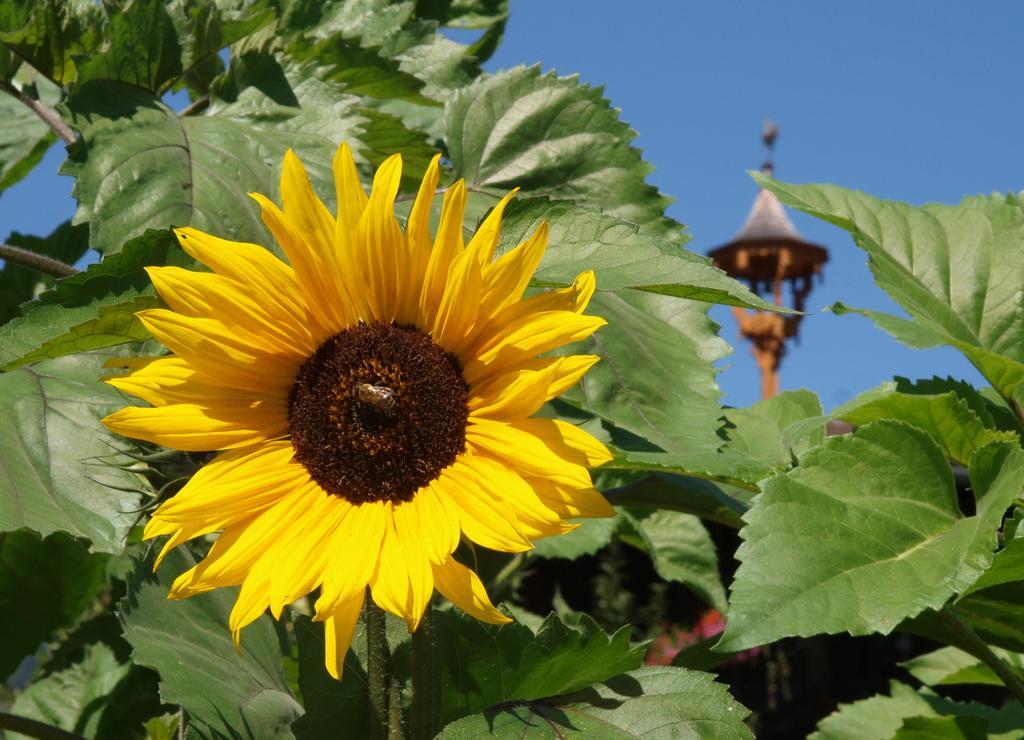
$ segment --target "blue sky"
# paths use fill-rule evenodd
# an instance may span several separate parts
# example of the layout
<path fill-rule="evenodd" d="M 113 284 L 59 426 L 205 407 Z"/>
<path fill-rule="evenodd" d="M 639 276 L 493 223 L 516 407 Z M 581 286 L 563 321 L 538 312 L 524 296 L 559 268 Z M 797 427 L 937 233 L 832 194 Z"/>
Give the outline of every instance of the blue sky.
<path fill-rule="evenodd" d="M 913 203 L 955 202 L 968 193 L 1020 190 L 1024 176 L 1024 98 L 1020 91 L 1020 33 L 1024 25 L 1024 3 L 887 2 L 691 2 L 652 0 L 631 4 L 577 0 L 512 0 L 512 15 L 502 47 L 486 66 L 490 70 L 537 62 L 562 74 L 578 73 L 585 83 L 605 86 L 607 96 L 639 134 L 635 143 L 655 169 L 648 180 L 676 199 L 669 214 L 688 225 L 693 238 L 688 247 L 702 253 L 729 240 L 743 222 L 757 189 L 745 173 L 763 160 L 759 137 L 763 118 L 772 117 L 782 127 L 775 158 L 778 177 L 795 182 L 830 182 Z M 819 392 L 826 410 L 897 374 L 914 378 L 949 374 L 979 383 L 977 372 L 953 350 L 909 351 L 859 317 L 818 314 L 804 319 L 800 345 L 792 347 L 780 371 L 782 389 L 806 387 Z M 896 307 L 871 281 L 864 256 L 845 233 L 798 213 L 791 216 L 806 237 L 831 249 L 824 285 L 816 286 L 807 306 L 815 311 L 838 300 L 854 306 L 893 311 Z M 55 175 L 64 150 L 55 146 L 32 177 L 0 196 L 0 230 L 44 234 L 72 214 L 71 179 Z M 758 400 L 757 371 L 727 309 L 715 308 L 712 313 L 735 350 L 719 378 L 727 404 L 741 406 Z"/>

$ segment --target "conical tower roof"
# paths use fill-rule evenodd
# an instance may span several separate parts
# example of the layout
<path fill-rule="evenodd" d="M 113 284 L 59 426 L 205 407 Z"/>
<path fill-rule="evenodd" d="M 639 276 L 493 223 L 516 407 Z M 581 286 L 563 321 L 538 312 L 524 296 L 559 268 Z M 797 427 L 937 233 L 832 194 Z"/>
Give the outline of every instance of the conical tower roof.
<path fill-rule="evenodd" d="M 788 279 L 799 277 L 808 279 L 819 271 L 828 258 L 827 249 L 806 240 L 795 227 L 777 197 L 769 191 L 761 189 L 756 196 L 746 220 L 733 240 L 708 252 L 716 265 L 734 277 L 746 280 L 754 290 L 759 292 L 779 278 Z M 782 251 L 787 252 L 781 265 Z"/>
<path fill-rule="evenodd" d="M 781 240 L 805 241 L 789 218 L 777 197 L 772 192 L 762 189 L 758 193 L 745 222 L 732 241 L 752 241 Z"/>

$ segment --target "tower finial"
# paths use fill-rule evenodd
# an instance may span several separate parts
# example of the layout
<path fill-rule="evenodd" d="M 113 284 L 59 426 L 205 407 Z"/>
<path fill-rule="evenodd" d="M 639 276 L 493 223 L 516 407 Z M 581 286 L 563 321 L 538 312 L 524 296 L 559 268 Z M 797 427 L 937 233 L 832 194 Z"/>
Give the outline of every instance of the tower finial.
<path fill-rule="evenodd" d="M 775 121 L 767 117 L 764 121 L 762 131 L 762 143 L 765 149 L 765 159 L 761 169 L 764 174 L 772 177 L 774 168 L 772 159 L 774 151 L 774 145 L 779 133 L 779 127 Z"/>

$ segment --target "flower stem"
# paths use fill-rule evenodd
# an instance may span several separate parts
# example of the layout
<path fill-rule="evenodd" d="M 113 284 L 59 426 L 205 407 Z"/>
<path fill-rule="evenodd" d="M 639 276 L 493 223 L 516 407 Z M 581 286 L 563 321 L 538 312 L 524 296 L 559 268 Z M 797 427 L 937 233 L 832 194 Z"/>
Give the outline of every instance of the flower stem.
<path fill-rule="evenodd" d="M 25 266 L 55 277 L 65 277 L 79 273 L 78 269 L 61 261 L 21 248 L 0 243 L 0 259 Z"/>
<path fill-rule="evenodd" d="M 4 712 L 0 712 L 0 730 L 7 730 L 19 733 L 23 735 L 41 740 L 82 740 L 81 736 L 66 731 L 62 729 L 36 720 L 18 716 Z"/>
<path fill-rule="evenodd" d="M 388 739 L 389 711 L 389 697 L 391 693 L 391 663 L 386 634 L 386 615 L 374 602 L 371 595 L 367 589 L 365 613 L 365 619 L 367 639 L 367 662 L 369 705 L 369 736 L 371 740 L 384 740 Z"/>
<path fill-rule="evenodd" d="M 401 687 L 396 677 L 392 675 L 390 681 L 390 688 L 388 706 L 388 740 L 405 740 L 402 723 L 401 692 Z"/>
<path fill-rule="evenodd" d="M 961 647 L 979 659 L 997 675 L 1017 701 L 1024 703 L 1024 684 L 1015 672 L 1010 669 L 991 649 L 970 626 L 962 620 L 953 607 L 949 606 L 938 612 L 938 617 L 941 622 L 958 641 Z"/>
<path fill-rule="evenodd" d="M 412 703 L 411 734 L 412 740 L 428 740 L 433 737 L 433 645 L 431 609 L 429 603 L 418 628 L 412 635 L 411 669 L 412 673 Z"/>

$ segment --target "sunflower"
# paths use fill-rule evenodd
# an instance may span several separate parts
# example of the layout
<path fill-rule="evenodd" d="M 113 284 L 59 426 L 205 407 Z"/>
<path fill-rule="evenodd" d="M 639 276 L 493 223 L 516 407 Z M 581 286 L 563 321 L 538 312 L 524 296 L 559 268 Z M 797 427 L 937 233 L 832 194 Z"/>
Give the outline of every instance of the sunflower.
<path fill-rule="evenodd" d="M 302 163 L 291 150 L 285 155 L 280 188 L 283 208 L 255 193 L 264 222 L 291 263 L 286 264 L 260 245 L 227 241 L 187 227 L 175 231 L 183 250 L 213 272 L 151 266 L 147 272 L 168 308 L 142 311 L 138 318 L 174 354 L 120 362 L 132 372 L 106 381 L 151 406 L 123 408 L 103 420 L 114 432 L 184 451 L 222 451 L 152 515 L 143 537 L 169 536 L 156 564 L 174 547 L 204 534 L 219 533 L 205 558 L 174 581 L 168 598 L 181 599 L 224 586 L 242 586 L 228 621 L 237 647 L 242 629 L 269 609 L 278 619 L 284 606 L 318 589 L 314 617 L 326 623 L 326 669 L 338 678 L 368 589 L 374 602 L 416 628 L 435 590 L 469 614 L 491 624 L 511 621 L 492 604 L 479 577 L 452 555 L 462 539 L 501 552 L 527 551 L 535 539 L 573 530 L 568 518 L 611 515 L 610 505 L 593 487 L 588 469 L 609 460 L 608 450 L 589 434 L 558 419 L 530 418 L 545 402 L 573 386 L 599 358 L 544 354 L 590 335 L 606 322 L 582 313 L 595 289 L 594 275 L 585 271 L 569 287 L 524 298 L 525 289 L 547 246 L 546 224 L 518 246 L 495 258 L 502 213 L 514 191 L 495 206 L 466 245 L 462 233 L 467 190 L 461 180 L 446 190 L 435 238 L 429 235 L 430 210 L 440 176 L 435 156 L 418 190 L 403 234 L 393 211 L 403 166 L 397 154 L 379 166 L 367 197 L 349 149 L 343 144 L 332 161 L 338 212 L 334 217 L 314 193 Z"/>

